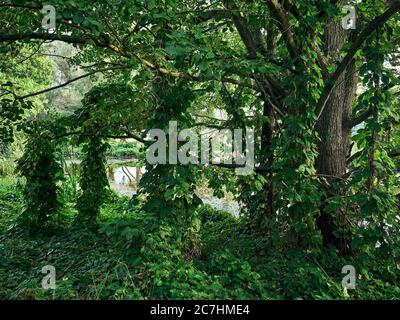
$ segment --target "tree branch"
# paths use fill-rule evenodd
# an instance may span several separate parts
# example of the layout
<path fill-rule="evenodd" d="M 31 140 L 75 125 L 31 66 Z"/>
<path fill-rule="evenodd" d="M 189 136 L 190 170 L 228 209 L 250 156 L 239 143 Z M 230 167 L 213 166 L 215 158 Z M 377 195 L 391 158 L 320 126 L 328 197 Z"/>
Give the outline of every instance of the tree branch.
<path fill-rule="evenodd" d="M 299 51 L 295 42 L 293 35 L 291 31 L 291 26 L 287 15 L 285 11 L 277 0 L 268 0 L 267 3 L 271 11 L 276 15 L 280 22 L 279 27 L 291 57 L 295 59 L 299 57 Z"/>
<path fill-rule="evenodd" d="M 138 141 L 142 143 L 151 142 L 146 140 L 134 134 L 130 133 L 126 135 L 106 135 L 102 136 L 103 138 L 118 139 L 133 139 Z M 95 135 L 86 132 L 78 131 L 72 131 L 74 132 L 69 132 L 59 135 L 55 136 L 55 139 L 60 139 L 76 135 L 91 136 Z"/>
<path fill-rule="evenodd" d="M 262 36 L 259 30 L 250 30 L 245 22 L 244 22 L 242 17 L 238 14 L 238 10 L 231 0 L 224 0 L 223 2 L 225 7 L 226 7 L 230 14 L 233 22 L 247 50 L 250 58 L 254 59 L 259 51 L 261 53 L 265 56 L 267 51 L 262 41 Z"/>
<path fill-rule="evenodd" d="M 206 22 L 207 21 L 216 18 L 223 18 L 228 16 L 228 12 L 224 9 L 211 9 L 213 10 L 209 10 L 201 12 L 200 12 L 198 16 L 194 17 L 195 22 L 198 23 Z M 187 12 L 183 12 L 178 14 L 182 15 L 180 14 L 184 14 Z"/>
<path fill-rule="evenodd" d="M 361 113 L 357 116 L 355 118 L 344 121 L 343 126 L 346 128 L 350 129 L 361 123 L 365 121 L 373 114 L 374 110 L 372 107 L 367 110 Z"/>
<path fill-rule="evenodd" d="M 22 100 L 28 98 L 46 93 L 66 86 L 69 84 L 79 80 L 93 75 L 100 72 L 104 72 L 113 70 L 129 68 L 131 66 L 128 65 L 124 66 L 119 66 L 107 68 L 105 68 L 97 70 L 87 73 L 75 78 L 56 86 L 32 93 L 22 96 L 16 96 L 16 100 Z"/>
<path fill-rule="evenodd" d="M 201 82 L 206 81 L 219 80 L 214 77 L 205 79 L 199 78 L 177 71 L 170 70 L 160 66 L 158 66 L 151 62 L 138 56 L 137 54 L 126 52 L 105 40 L 104 37 L 102 39 L 91 37 L 80 37 L 50 33 L 29 33 L 25 34 L 0 34 L 0 42 L 4 42 L 22 40 L 33 40 L 38 39 L 56 41 L 62 41 L 67 43 L 85 45 L 89 45 L 92 41 L 96 47 L 107 48 L 113 51 L 119 55 L 125 57 L 132 59 L 136 59 L 145 67 L 153 71 L 175 78 L 182 78 L 191 81 L 196 81 Z M 244 82 L 234 79 L 225 77 L 220 80 L 221 82 L 234 84 L 240 86 L 247 87 L 256 90 L 255 86 L 252 83 Z"/>
<path fill-rule="evenodd" d="M 352 44 L 347 54 L 338 66 L 336 70 L 328 80 L 317 105 L 317 114 L 319 118 L 322 113 L 329 98 L 338 80 L 342 74 L 346 69 L 354 57 L 357 52 L 362 46 L 365 41 L 372 35 L 375 30 L 379 28 L 383 25 L 393 16 L 400 11 L 400 0 L 394 0 L 391 5 L 382 15 L 378 16 L 371 21 L 358 36 Z"/>
<path fill-rule="evenodd" d="M 40 10 L 44 7 L 42 6 L 34 6 L 18 4 L 0 4 L 0 8 L 3 7 L 15 8 L 19 8 L 35 10 Z"/>

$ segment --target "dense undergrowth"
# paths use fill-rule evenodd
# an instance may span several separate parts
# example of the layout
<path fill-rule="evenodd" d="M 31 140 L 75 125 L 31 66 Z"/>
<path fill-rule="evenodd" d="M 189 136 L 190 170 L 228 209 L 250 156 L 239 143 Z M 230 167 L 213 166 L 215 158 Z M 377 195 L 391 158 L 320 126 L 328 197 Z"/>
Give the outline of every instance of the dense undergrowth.
<path fill-rule="evenodd" d="M 72 224 L 72 220 L 76 213 L 73 206 L 66 206 L 62 213 L 64 224 L 44 234 L 33 237 L 26 234 L 23 228 L 19 227 L 18 218 L 23 207 L 22 187 L 15 179 L 3 178 L 0 183 L 0 299 L 396 299 L 400 298 L 400 291 L 395 280 L 385 279 L 384 273 L 361 272 L 358 276 L 356 290 L 344 291 L 341 285 L 341 267 L 347 263 L 329 251 L 316 255 L 287 248 L 273 249 L 266 238 L 257 238 L 245 232 L 244 220 L 234 218 L 228 213 L 218 212 L 207 206 L 202 206 L 198 209 L 199 225 L 199 237 L 194 250 L 187 252 L 181 250 L 183 238 L 170 223 L 157 221 L 153 216 L 142 211 L 128 199 L 114 195 L 102 209 L 95 229 L 84 229 Z M 41 284 L 43 276 L 41 269 L 48 264 L 56 267 L 56 290 L 43 290 Z M 380 261 L 382 267 L 387 263 Z"/>

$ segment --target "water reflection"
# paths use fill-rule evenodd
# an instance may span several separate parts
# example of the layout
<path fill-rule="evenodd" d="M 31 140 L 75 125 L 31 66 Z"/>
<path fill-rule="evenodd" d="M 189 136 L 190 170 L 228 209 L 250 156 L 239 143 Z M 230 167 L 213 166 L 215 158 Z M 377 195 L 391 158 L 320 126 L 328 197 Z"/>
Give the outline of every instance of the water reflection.
<path fill-rule="evenodd" d="M 140 180 L 140 179 L 145 172 L 145 168 L 121 165 L 116 167 L 112 166 L 109 166 L 108 175 L 110 187 L 118 193 L 122 195 L 129 196 L 136 194 Z"/>
<path fill-rule="evenodd" d="M 131 197 L 137 193 L 139 183 L 141 178 L 146 171 L 144 167 L 135 166 L 135 162 L 129 161 L 118 162 L 116 161 L 110 161 L 107 165 L 107 172 L 110 188 L 120 195 Z M 225 198 L 221 199 L 217 198 L 212 195 L 212 191 L 208 192 L 201 192 L 198 190 L 197 194 L 203 201 L 203 203 L 208 204 L 217 210 L 229 212 L 236 217 L 239 217 L 240 208 L 239 204 L 234 200 Z M 81 169 L 81 160 L 68 160 L 64 165 L 65 174 L 71 178 L 78 180 Z"/>

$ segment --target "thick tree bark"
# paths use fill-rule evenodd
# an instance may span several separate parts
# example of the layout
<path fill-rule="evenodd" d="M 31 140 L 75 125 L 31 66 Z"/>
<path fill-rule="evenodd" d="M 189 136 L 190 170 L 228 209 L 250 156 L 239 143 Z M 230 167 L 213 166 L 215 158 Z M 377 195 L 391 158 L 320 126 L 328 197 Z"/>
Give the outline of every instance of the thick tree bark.
<path fill-rule="evenodd" d="M 266 156 L 263 161 L 267 169 L 267 173 L 266 174 L 269 181 L 264 190 L 266 194 L 266 202 L 265 213 L 268 219 L 272 219 L 275 214 L 275 208 L 274 201 L 275 187 L 273 181 L 273 177 L 272 166 L 274 161 L 273 154 L 273 150 L 271 149 L 273 138 L 275 123 L 275 117 L 273 108 L 271 104 L 266 100 L 264 103 L 263 116 L 267 117 L 268 121 L 263 124 L 262 130 L 262 134 L 261 153 Z"/>
<path fill-rule="evenodd" d="M 319 135 L 320 140 L 317 145 L 319 154 L 316 165 L 318 173 L 325 176 L 340 177 L 346 173 L 346 160 L 350 147 L 350 143 L 351 129 L 342 124 L 350 119 L 352 107 L 356 94 L 358 76 L 353 61 L 349 65 L 346 70 L 339 78 L 321 114 L 316 128 Z M 350 245 L 351 237 L 347 230 L 348 223 L 344 213 L 340 208 L 333 214 L 326 213 L 322 207 L 321 214 L 317 220 L 317 224 L 321 231 L 325 245 L 332 245 L 336 247 L 342 255 L 348 255 L 351 250 Z M 327 56 L 331 58 L 330 64 L 340 60 L 340 51 L 345 43 L 347 37 L 346 32 L 342 27 L 341 20 L 328 22 L 325 32 L 325 52 Z M 344 190 L 329 190 L 332 196 L 344 194 Z"/>

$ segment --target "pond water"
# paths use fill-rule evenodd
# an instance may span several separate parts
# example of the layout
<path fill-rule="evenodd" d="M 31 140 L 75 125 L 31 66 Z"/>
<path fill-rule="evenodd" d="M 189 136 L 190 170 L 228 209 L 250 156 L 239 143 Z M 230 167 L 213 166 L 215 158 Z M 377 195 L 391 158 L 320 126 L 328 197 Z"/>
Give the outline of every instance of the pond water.
<path fill-rule="evenodd" d="M 108 160 L 107 171 L 110 187 L 110 188 L 121 195 L 131 197 L 136 194 L 138 185 L 140 179 L 146 171 L 144 167 L 138 167 L 134 166 L 133 161 L 128 159 L 123 161 L 113 160 Z M 204 204 L 207 204 L 219 211 L 226 211 L 237 217 L 239 216 L 240 208 L 239 204 L 236 201 L 224 198 L 220 199 L 213 196 L 210 192 L 203 193 L 197 195 L 202 199 Z M 80 160 L 69 160 L 66 165 L 79 166 L 80 164 Z"/>
<path fill-rule="evenodd" d="M 108 175 L 110 187 L 114 190 L 119 194 L 126 196 L 133 196 L 136 192 L 140 178 L 145 172 L 145 168 L 136 167 L 130 166 L 126 166 L 121 164 L 117 165 L 109 166 Z"/>

